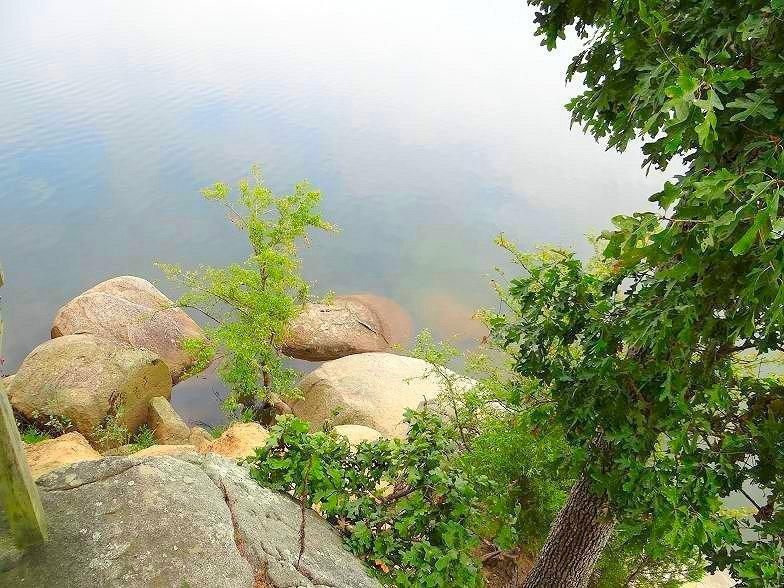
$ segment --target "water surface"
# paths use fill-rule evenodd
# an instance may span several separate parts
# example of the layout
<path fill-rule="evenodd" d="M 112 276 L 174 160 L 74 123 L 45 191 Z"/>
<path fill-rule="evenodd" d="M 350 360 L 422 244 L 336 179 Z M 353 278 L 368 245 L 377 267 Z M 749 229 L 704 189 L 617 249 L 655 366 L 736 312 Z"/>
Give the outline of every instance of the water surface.
<path fill-rule="evenodd" d="M 374 292 L 394 299 L 410 313 L 416 328 L 431 327 L 440 338 L 457 334 L 464 342 L 479 333 L 469 319 L 475 308 L 495 301 L 486 280 L 505 257 L 491 243 L 499 230 L 525 248 L 543 242 L 572 246 L 587 255 L 584 233 L 604 228 L 611 215 L 640 208 L 663 181 L 660 175 L 643 176 L 639 151 L 611 153 L 570 126 L 563 104 L 579 89 L 562 82 L 569 52 L 549 53 L 532 37 L 531 10 L 518 0 L 447 0 L 382 2 L 375 0 L 214 1 L 34 0 L 0 0 L 0 256 L 8 276 L 2 299 L 6 322 L 5 373 L 12 373 L 32 347 L 46 339 L 56 310 L 69 299 L 105 278 L 126 273 L 146 277 L 170 295 L 174 292 L 153 266 L 153 261 L 220 264 L 246 255 L 246 243 L 215 206 L 200 199 L 198 189 L 216 180 L 237 181 L 255 161 L 262 165 L 268 184 L 281 192 L 305 177 L 324 192 L 324 215 L 343 229 L 338 236 L 316 236 L 304 257 L 304 271 L 318 292 Z M 174 393 L 175 406 L 190 420 L 212 420 L 217 416 L 212 391 L 221 388 L 211 379 L 178 385 Z"/>

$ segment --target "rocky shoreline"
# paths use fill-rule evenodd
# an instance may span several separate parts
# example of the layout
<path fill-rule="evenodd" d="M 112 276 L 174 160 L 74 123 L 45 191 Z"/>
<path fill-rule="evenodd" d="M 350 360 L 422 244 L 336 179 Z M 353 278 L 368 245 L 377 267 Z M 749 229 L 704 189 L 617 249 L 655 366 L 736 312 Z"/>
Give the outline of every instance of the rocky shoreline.
<path fill-rule="evenodd" d="M 99 432 L 108 425 L 125 428 L 132 434 L 144 425 L 151 430 L 158 447 L 141 449 L 147 454 L 211 452 L 234 458 L 247 457 L 267 433 L 260 425 L 233 424 L 223 435 L 232 443 L 215 441 L 203 428 L 186 424 L 170 405 L 172 389 L 187 376 L 195 361 L 183 349 L 183 341 L 206 336 L 197 323 L 148 281 L 132 276 L 120 276 L 100 283 L 67 303 L 56 313 L 51 330 L 52 339 L 39 345 L 24 359 L 16 374 L 3 378 L 11 404 L 22 422 L 67 434 L 28 447 L 28 456 L 39 475 L 72 461 L 94 459 L 102 454 L 128 454 L 134 447 L 108 445 Z M 427 363 L 386 352 L 394 345 L 404 343 L 410 335 L 410 321 L 396 303 L 372 294 L 338 296 L 326 302 L 307 303 L 290 327 L 282 352 L 296 359 L 325 362 L 302 381 L 303 400 L 276 408 L 280 412 L 292 412 L 318 426 L 324 423 L 325 414 L 344 409 L 335 424 L 372 429 L 361 433 L 351 428 L 351 437 L 404 436 L 401 413 L 438 393 L 438 384 L 431 379 L 413 387 L 408 384 L 427 371 Z"/>
<path fill-rule="evenodd" d="M 299 507 L 288 497 L 260 488 L 236 462 L 252 456 L 270 435 L 259 423 L 234 422 L 216 438 L 203 428 L 186 423 L 170 404 L 173 388 L 187 377 L 194 360 L 182 349 L 184 340 L 206 336 L 197 323 L 150 283 L 134 276 L 122 276 L 100 283 L 62 306 L 52 322 L 51 337 L 30 352 L 14 375 L 3 378 L 3 387 L 21 423 L 61 434 L 24 446 L 29 465 L 40 489 L 54 534 L 47 546 L 32 552 L 0 551 L 0 583 L 35 586 L 56 568 L 67 568 L 62 586 L 111 585 L 272 586 L 378 586 L 359 561 L 345 551 L 339 538 L 315 513 L 309 513 L 308 532 L 318 535 L 299 566 L 292 555 L 299 527 Z M 410 323 L 400 319 L 396 328 L 389 316 L 404 317 L 405 313 L 391 301 L 373 295 L 349 295 L 306 305 L 289 330 L 283 352 L 293 358 L 325 362 L 302 381 L 303 398 L 277 412 L 293 412 L 317 428 L 324 423 L 326 413 L 339 414 L 335 429 L 353 444 L 386 436 L 401 437 L 403 411 L 437 395 L 439 383 L 426 377 L 427 363 L 387 352 L 410 335 Z M 147 429 L 153 438 L 144 447 L 107 438 L 112 427 L 132 434 Z M 187 527 L 170 531 L 159 523 L 174 516 Z M 263 522 L 271 516 L 278 522 L 267 528 Z M 208 565 L 217 558 L 229 567 Z"/>
<path fill-rule="evenodd" d="M 24 553 L 0 544 L 0 585 L 40 586 L 56 575 L 63 587 L 112 586 L 247 586 L 255 588 L 316 587 L 379 588 L 380 584 L 368 575 L 363 563 L 345 550 L 339 537 L 317 513 L 307 512 L 308 542 L 301 562 L 296 554 L 302 513 L 291 497 L 260 487 L 239 464 L 266 443 L 270 433 L 259 423 L 234 422 L 216 438 L 200 426 L 186 423 L 170 404 L 173 388 L 187 377 L 194 361 L 181 347 L 184 340 L 206 336 L 196 322 L 145 279 L 125 275 L 102 282 L 64 305 L 53 320 L 51 339 L 34 348 L 14 375 L 3 377 L 2 385 L 20 421 L 62 434 L 24 447 L 50 520 L 52 539 L 43 547 Z M 282 351 L 291 358 L 323 362 L 300 381 L 301 399 L 275 407 L 277 413 L 292 412 L 317 430 L 327 424 L 355 445 L 365 440 L 406 437 L 403 411 L 429 405 L 438 397 L 442 385 L 425 361 L 389 352 L 410 337 L 410 323 L 395 302 L 366 294 L 336 297 L 328 302 L 308 303 L 291 326 Z M 151 436 L 145 446 L 106 438 L 112 427 L 132 433 L 145 429 Z M 731 586 L 726 576 L 713 576 L 694 586 Z M 473 381 L 455 376 L 456 383 L 470 387 Z"/>

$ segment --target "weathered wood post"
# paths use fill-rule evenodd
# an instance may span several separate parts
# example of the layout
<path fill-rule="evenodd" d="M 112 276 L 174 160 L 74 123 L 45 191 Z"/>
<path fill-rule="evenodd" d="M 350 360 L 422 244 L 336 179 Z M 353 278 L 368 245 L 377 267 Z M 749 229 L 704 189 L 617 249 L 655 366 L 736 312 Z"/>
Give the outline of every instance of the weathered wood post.
<path fill-rule="evenodd" d="M 47 527 L 44 511 L 26 459 L 21 439 L 4 386 L 0 379 L 0 502 L 3 506 L 14 543 L 20 548 L 25 548 L 44 542 L 47 538 Z M 2 344 L 3 324 L 0 316 L 0 351 Z M 3 276 L 0 268 L 0 288 L 3 284 Z"/>

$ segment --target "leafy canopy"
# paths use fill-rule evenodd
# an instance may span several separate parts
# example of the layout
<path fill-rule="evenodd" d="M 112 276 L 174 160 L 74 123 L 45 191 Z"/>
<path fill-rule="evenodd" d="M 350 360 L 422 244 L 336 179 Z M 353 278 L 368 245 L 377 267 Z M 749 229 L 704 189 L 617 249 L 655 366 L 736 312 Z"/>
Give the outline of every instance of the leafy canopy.
<path fill-rule="evenodd" d="M 728 567 L 744 586 L 784 585 L 784 393 L 781 378 L 760 370 L 763 355 L 782 350 L 784 331 L 784 255 L 782 111 L 784 104 L 784 3 L 761 1 L 670 0 L 658 1 L 532 0 L 543 44 L 553 49 L 571 26 L 586 43 L 568 68 L 567 78 L 583 77 L 585 90 L 568 104 L 574 123 L 621 151 L 634 139 L 642 142 L 647 165 L 663 168 L 674 158 L 685 160 L 688 170 L 650 198 L 660 210 L 614 217 L 615 229 L 604 234 L 603 261 L 587 268 L 568 251 L 552 250 L 524 256 L 503 242 L 525 269 L 524 276 L 510 283 L 509 302 L 520 314 L 512 318 L 495 317 L 495 334 L 505 344 L 516 349 L 519 370 L 538 377 L 551 400 L 541 417 L 558 421 L 592 468 L 598 487 L 607 491 L 619 514 L 627 521 L 651 520 L 660 535 L 675 530 L 685 546 L 697 544 L 714 567 Z M 723 497 L 747 494 L 751 516 L 739 519 L 724 511 Z M 596 452 L 592 440 L 599 430 L 610 451 Z"/>
<path fill-rule="evenodd" d="M 239 195 L 233 200 L 228 184 L 218 183 L 201 191 L 204 197 L 223 206 L 233 224 L 248 235 L 251 253 L 245 261 L 221 267 L 204 267 L 188 272 L 173 264 L 157 264 L 168 276 L 186 287 L 187 291 L 177 302 L 182 306 L 198 310 L 213 323 L 206 330 L 208 338 L 187 341 L 185 346 L 198 360 L 193 371 L 202 371 L 219 352 L 221 361 L 218 373 L 231 391 L 223 406 L 230 414 L 240 410 L 255 413 L 257 402 L 296 395 L 296 373 L 284 365 L 280 351 L 287 324 L 297 314 L 308 295 L 308 284 L 299 274 L 298 244 L 307 242 L 309 229 L 334 230 L 319 214 L 320 193 L 304 182 L 296 185 L 293 194 L 277 196 L 264 184 L 258 167 L 252 167 L 251 180 L 244 179 L 239 182 Z"/>

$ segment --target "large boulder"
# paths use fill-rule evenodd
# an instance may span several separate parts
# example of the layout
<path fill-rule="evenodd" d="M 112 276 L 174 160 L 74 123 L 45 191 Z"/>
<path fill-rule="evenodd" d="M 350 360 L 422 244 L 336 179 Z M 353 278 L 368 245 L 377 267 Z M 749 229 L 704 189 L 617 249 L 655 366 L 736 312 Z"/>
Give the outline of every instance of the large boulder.
<path fill-rule="evenodd" d="M 174 445 L 185 444 L 189 442 L 191 431 L 187 425 L 172 407 L 168 399 L 161 397 L 154 397 L 149 401 L 148 417 L 147 424 L 153 432 L 153 435 L 159 444 L 167 445 Z"/>
<path fill-rule="evenodd" d="M 384 436 L 402 438 L 407 434 L 407 427 L 403 421 L 403 415 L 406 408 L 416 409 L 422 400 L 431 400 L 437 397 L 441 391 L 442 381 L 434 374 L 431 365 L 422 360 L 386 353 L 366 353 L 346 357 L 325 363 L 305 377 L 300 385 L 304 397 L 292 405 L 293 413 L 320 428 L 328 418 L 335 425 L 353 424 L 366 426 L 376 430 Z"/>
<path fill-rule="evenodd" d="M 337 297 L 329 303 L 307 303 L 301 313 L 291 322 L 284 344 L 283 353 L 291 357 L 312 361 L 331 360 L 353 354 L 388 350 L 392 344 L 403 342 L 392 322 L 405 314 L 393 302 L 377 296 L 359 294 Z"/>
<path fill-rule="evenodd" d="M 138 451 L 132 454 L 135 457 L 142 457 L 168 455 L 179 455 L 197 452 L 196 447 L 190 444 L 173 445 L 171 444 L 162 444 L 160 445 L 154 445 Z"/>
<path fill-rule="evenodd" d="M 351 446 L 355 446 L 365 441 L 375 441 L 383 437 L 378 431 L 368 427 L 360 425 L 339 425 L 333 428 L 335 432 L 347 438 Z"/>
<path fill-rule="evenodd" d="M 325 521 L 308 509 L 305 516 L 305 549 L 299 564 L 300 505 L 292 498 L 258 486 L 243 468 L 217 456 L 184 455 L 179 457 L 110 458 L 77 464 L 50 474 L 37 482 L 48 520 L 50 539 L 45 545 L 5 559 L 5 569 L 0 567 L 0 585 L 24 588 L 56 585 L 60 588 L 114 587 L 273 588 L 303 587 L 380 588 L 380 584 L 369 576 L 359 560 L 344 549 L 340 538 Z"/>
<path fill-rule="evenodd" d="M 231 459 L 243 459 L 255 455 L 255 449 L 266 444 L 269 434 L 261 425 L 255 422 L 243 423 L 238 422 L 233 424 L 218 438 L 201 446 L 199 451 L 215 453 Z"/>
<path fill-rule="evenodd" d="M 172 380 L 175 384 L 194 363 L 194 358 L 181 347 L 184 340 L 204 337 L 203 331 L 187 314 L 146 280 L 131 276 L 121 276 L 103 282 L 81 294 L 60 308 L 53 322 L 51 333 L 53 338 L 65 335 L 84 333 L 92 334 L 153 352 L 162 358 L 170 370 Z"/>
<path fill-rule="evenodd" d="M 92 335 L 69 335 L 50 340 L 35 348 L 23 361 L 8 389 L 8 397 L 15 410 L 31 421 L 44 423 L 51 418 L 67 419 L 74 428 L 92 442 L 96 442 L 96 427 L 109 415 L 119 415 L 118 421 L 132 432 L 147 419 L 149 400 L 156 396 L 171 398 L 171 379 L 166 365 L 153 353 L 123 345 Z"/>
<path fill-rule="evenodd" d="M 49 472 L 73 463 L 100 459 L 101 455 L 92 447 L 84 436 L 77 432 L 71 432 L 56 438 L 43 441 L 38 443 L 25 445 L 25 454 L 34 479 L 38 478 Z"/>

